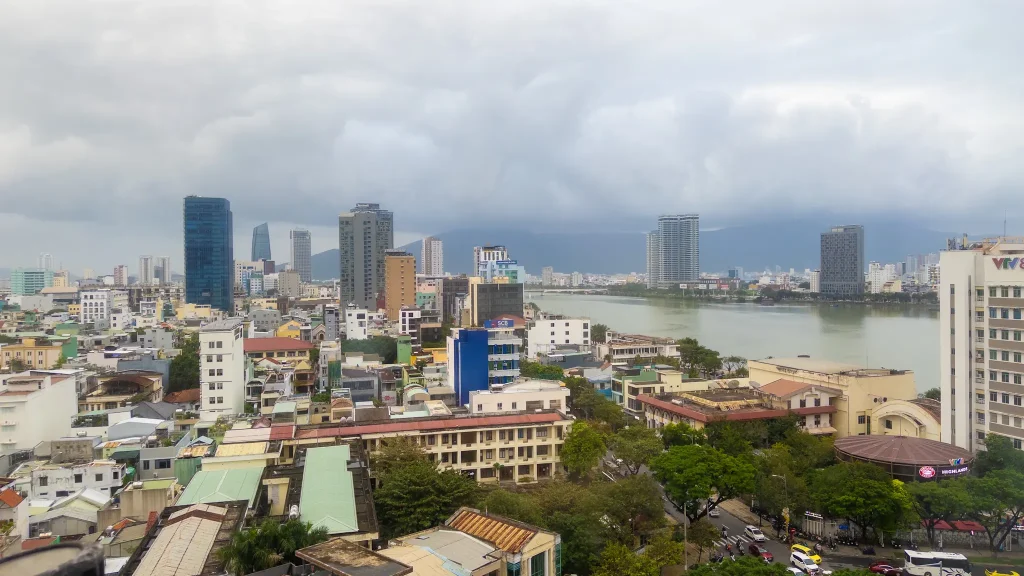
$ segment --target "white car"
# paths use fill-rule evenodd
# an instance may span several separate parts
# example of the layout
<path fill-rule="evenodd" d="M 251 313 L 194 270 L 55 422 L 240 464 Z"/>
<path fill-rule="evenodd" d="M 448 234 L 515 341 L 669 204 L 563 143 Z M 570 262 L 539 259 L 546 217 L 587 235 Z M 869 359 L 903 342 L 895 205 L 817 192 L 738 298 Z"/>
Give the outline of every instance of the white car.
<path fill-rule="evenodd" d="M 805 574 L 816 574 L 819 569 L 818 565 L 806 555 L 800 552 L 792 552 L 790 561 L 793 566 L 799 569 Z"/>
<path fill-rule="evenodd" d="M 751 525 L 747 525 L 744 530 L 744 535 L 750 539 L 755 542 L 765 542 L 767 539 L 765 535 L 756 527 Z"/>
<path fill-rule="evenodd" d="M 712 518 L 717 518 L 721 515 L 716 505 L 715 507 L 710 507 L 708 510 L 708 516 Z"/>

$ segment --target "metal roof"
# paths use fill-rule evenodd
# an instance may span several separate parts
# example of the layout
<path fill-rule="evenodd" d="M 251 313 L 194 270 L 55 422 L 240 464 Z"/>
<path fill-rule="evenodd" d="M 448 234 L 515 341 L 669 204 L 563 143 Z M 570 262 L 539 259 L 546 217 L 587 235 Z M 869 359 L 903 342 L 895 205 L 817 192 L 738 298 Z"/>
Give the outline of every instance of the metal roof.
<path fill-rule="evenodd" d="M 354 486 L 352 473 L 348 469 L 350 454 L 349 446 L 345 445 L 310 448 L 306 452 L 299 507 L 302 521 L 312 523 L 314 528 L 323 527 L 332 535 L 358 532 L 359 528 L 356 510 Z"/>
<path fill-rule="evenodd" d="M 530 529 L 522 525 L 497 517 L 483 514 L 475 510 L 467 508 L 461 508 L 446 524 L 450 527 L 492 543 L 503 551 L 510 553 L 521 553 L 525 546 L 539 531 Z"/>
<path fill-rule="evenodd" d="M 180 506 L 246 500 L 252 506 L 264 469 L 262 465 L 245 468 L 197 472 L 179 498 L 175 505 Z"/>
<path fill-rule="evenodd" d="M 951 460 L 962 459 L 964 463 L 973 461 L 974 455 L 969 451 L 953 445 L 930 439 L 899 436 L 863 435 L 836 439 L 834 445 L 836 451 L 859 459 L 882 463 L 943 466 L 952 466 Z"/>
<path fill-rule="evenodd" d="M 197 505 L 184 510 L 177 511 L 169 517 L 167 523 L 153 541 L 134 573 L 159 576 L 192 576 L 200 573 L 213 546 L 227 510 L 219 507 L 203 505 Z"/>
<path fill-rule="evenodd" d="M 249 442 L 247 443 L 241 443 L 223 444 L 217 448 L 215 456 L 220 457 L 255 455 L 267 453 L 269 442 Z"/>
<path fill-rule="evenodd" d="M 295 435 L 296 439 L 345 436 L 410 431 L 424 431 L 510 425 L 552 423 L 567 420 L 563 415 L 556 413 L 543 413 L 539 414 L 524 414 L 462 418 L 411 420 L 373 424 L 320 428 L 311 428 L 299 430 Z"/>

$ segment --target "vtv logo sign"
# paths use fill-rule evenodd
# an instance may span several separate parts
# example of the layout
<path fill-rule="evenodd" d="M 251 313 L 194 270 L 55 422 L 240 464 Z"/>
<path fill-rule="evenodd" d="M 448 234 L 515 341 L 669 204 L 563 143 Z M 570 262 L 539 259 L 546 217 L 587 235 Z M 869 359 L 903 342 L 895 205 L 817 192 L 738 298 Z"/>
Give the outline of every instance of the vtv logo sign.
<path fill-rule="evenodd" d="M 1024 265 L 1022 265 L 1021 258 L 1008 258 L 1004 257 L 1002 258 L 994 258 L 992 259 L 997 269 L 1010 270 L 1017 269 L 1019 265 L 1021 269 L 1024 269 Z"/>

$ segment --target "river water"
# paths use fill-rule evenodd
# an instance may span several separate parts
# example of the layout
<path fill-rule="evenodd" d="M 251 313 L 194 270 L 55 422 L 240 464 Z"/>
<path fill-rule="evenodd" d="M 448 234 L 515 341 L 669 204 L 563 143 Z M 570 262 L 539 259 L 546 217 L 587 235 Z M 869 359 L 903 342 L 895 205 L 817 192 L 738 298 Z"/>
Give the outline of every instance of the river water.
<path fill-rule="evenodd" d="M 610 296 L 526 292 L 526 300 L 536 304 L 545 312 L 591 317 L 592 322 L 605 324 L 616 331 L 676 338 L 691 337 L 724 355 L 736 355 L 751 359 L 798 356 L 802 354 L 865 366 L 914 370 L 918 391 L 938 386 L 939 354 L 937 307 L 913 306 L 824 305 L 806 304 L 763 306 L 753 303 L 708 303 L 692 301 L 670 301 Z"/>

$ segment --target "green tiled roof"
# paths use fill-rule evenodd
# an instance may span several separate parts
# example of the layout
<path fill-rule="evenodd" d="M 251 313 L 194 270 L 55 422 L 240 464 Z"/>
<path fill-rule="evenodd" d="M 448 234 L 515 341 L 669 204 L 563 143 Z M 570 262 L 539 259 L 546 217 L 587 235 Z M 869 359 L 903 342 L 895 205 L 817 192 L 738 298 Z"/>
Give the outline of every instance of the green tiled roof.
<path fill-rule="evenodd" d="M 273 410 L 273 414 L 291 413 L 295 412 L 296 408 L 296 402 L 292 401 L 280 401 L 275 403 Z"/>
<path fill-rule="evenodd" d="M 334 446 L 311 448 L 307 450 L 300 499 L 300 512 L 302 521 L 311 523 L 314 528 L 324 526 L 331 535 L 359 532 L 352 473 L 347 468 L 350 457 L 349 447 L 345 445 Z"/>
<path fill-rule="evenodd" d="M 197 472 L 191 480 L 175 505 L 178 506 L 200 504 L 208 504 L 241 500 L 247 500 L 252 505 L 257 492 L 264 467 L 259 465 L 245 468 Z"/>

